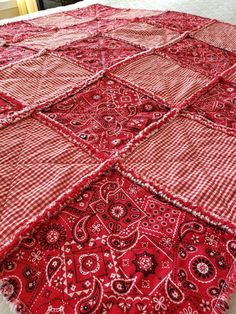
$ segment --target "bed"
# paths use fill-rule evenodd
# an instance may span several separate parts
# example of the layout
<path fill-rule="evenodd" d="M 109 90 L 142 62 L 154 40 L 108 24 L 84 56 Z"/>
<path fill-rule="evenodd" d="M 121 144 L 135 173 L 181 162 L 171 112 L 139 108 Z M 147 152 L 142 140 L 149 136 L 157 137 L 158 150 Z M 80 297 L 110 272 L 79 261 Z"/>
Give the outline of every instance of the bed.
<path fill-rule="evenodd" d="M 236 209 L 236 108 L 236 28 L 232 23 L 234 18 L 226 14 L 224 23 L 214 19 L 217 14 L 206 12 L 204 17 L 181 12 L 167 11 L 165 5 L 135 1 L 131 3 L 120 1 L 113 7 L 111 1 L 103 1 L 104 6 L 88 0 L 75 5 L 0 22 L 0 192 L 1 223 L 0 232 L 0 288 L 4 302 L 0 313 L 16 312 L 21 313 L 178 313 L 182 314 L 225 313 L 229 308 L 229 297 L 235 289 L 236 245 L 235 231 Z M 225 16 L 221 9 L 218 16 Z"/>

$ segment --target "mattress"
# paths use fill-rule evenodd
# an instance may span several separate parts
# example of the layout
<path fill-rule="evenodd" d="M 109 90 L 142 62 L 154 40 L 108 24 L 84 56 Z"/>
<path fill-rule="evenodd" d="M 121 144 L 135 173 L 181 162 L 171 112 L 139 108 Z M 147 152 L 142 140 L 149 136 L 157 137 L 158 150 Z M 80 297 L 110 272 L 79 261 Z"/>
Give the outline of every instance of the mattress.
<path fill-rule="evenodd" d="M 25 19 L 3 24 L 0 28 L 1 45 L 0 70 L 0 205 L 1 211 L 0 248 L 0 290 L 4 299 L 15 313 L 177 313 L 183 314 L 224 313 L 228 308 L 229 297 L 235 288 L 236 158 L 236 111 L 235 107 L 236 87 L 236 29 L 234 25 L 207 17 L 172 11 L 121 8 L 95 4 L 82 3 L 68 8 L 31 16 Z"/>

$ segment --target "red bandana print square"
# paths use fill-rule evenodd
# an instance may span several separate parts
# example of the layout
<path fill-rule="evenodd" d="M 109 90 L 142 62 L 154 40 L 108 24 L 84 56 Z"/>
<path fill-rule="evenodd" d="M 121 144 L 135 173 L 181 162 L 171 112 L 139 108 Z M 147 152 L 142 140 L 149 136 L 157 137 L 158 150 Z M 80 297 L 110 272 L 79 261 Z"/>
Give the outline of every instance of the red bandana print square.
<path fill-rule="evenodd" d="M 167 56 L 173 59 L 182 66 L 193 70 L 198 72 L 202 74 L 213 78 L 226 70 L 236 63 L 236 54 L 228 51 L 217 48 L 201 41 L 190 38 L 187 38 L 183 40 L 176 43 L 175 44 L 161 50 L 164 56 Z"/>
<path fill-rule="evenodd" d="M 16 61 L 20 61 L 20 60 L 31 56 L 37 52 L 34 51 L 23 47 L 7 46 L 4 46 L 0 47 L 0 66 L 3 66 Z"/>
<path fill-rule="evenodd" d="M 108 67 L 120 61 L 141 51 L 140 49 L 133 46 L 127 43 L 110 38 L 99 36 L 95 36 L 79 41 L 77 41 L 61 47 L 56 50 L 60 55 L 64 55 L 71 58 L 80 64 L 92 71 L 99 71 Z"/>
<path fill-rule="evenodd" d="M 0 264 L 1 291 L 7 300 L 14 302 L 17 310 L 23 313 L 44 313 L 49 312 L 70 313 L 74 310 L 78 313 L 123 313 L 128 311 L 137 313 L 143 310 L 161 313 L 184 313 L 190 308 L 193 313 L 211 313 L 213 308 L 217 309 L 219 297 L 226 287 L 226 279 L 234 258 L 235 237 L 218 227 L 213 226 L 179 209 L 115 172 L 110 172 L 102 177 L 77 197 L 57 215 L 41 225 L 35 232 L 24 239 L 19 248 Z M 120 227 L 116 231 L 106 229 L 114 220 Z M 99 216 L 94 208 L 100 201 L 101 205 L 99 209 Z M 128 218 L 131 224 L 123 224 Z"/>
<path fill-rule="evenodd" d="M 44 29 L 40 27 L 34 26 L 31 25 L 22 21 L 23 22 L 15 22 L 0 26 L 0 37 L 1 37 L 7 41 L 7 43 L 12 43 L 20 41 L 26 38 L 32 37 L 36 36 L 41 33 Z"/>
<path fill-rule="evenodd" d="M 122 147 L 135 135 L 152 122 L 160 119 L 168 110 L 161 104 L 146 96 L 108 78 L 104 77 L 88 87 L 84 90 L 49 107 L 42 111 L 52 119 L 54 119 L 73 131 L 83 139 L 98 148 L 110 154 Z"/>
<path fill-rule="evenodd" d="M 186 31 L 192 31 L 202 27 L 207 24 L 212 20 L 205 18 L 201 17 L 190 14 L 177 12 L 173 12 L 169 11 L 171 12 L 166 12 L 156 17 L 145 18 L 141 19 L 145 21 L 148 23 L 155 25 L 162 25 L 165 27 L 181 33 L 182 33 Z"/>
<path fill-rule="evenodd" d="M 204 94 L 198 98 L 196 102 L 187 109 L 187 111 L 201 115 L 205 116 L 208 119 L 220 125 L 223 125 L 232 128 L 236 129 L 236 108 L 235 104 L 236 100 L 236 84 L 232 83 L 222 80 L 216 84 Z"/>

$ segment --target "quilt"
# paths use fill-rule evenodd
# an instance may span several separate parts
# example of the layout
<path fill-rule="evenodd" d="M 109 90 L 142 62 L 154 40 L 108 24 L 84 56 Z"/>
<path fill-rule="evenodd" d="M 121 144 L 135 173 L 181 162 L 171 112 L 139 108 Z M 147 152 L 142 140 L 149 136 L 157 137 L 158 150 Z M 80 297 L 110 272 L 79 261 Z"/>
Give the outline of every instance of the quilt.
<path fill-rule="evenodd" d="M 236 36 L 236 26 L 210 19 L 179 12 L 130 9 L 121 9 L 95 4 L 84 8 L 52 14 L 25 21 L 12 22 L 0 27 L 0 293 L 18 314 L 37 314 L 117 314 L 121 313 L 142 314 L 224 314 L 229 307 L 229 297 L 236 287 Z"/>

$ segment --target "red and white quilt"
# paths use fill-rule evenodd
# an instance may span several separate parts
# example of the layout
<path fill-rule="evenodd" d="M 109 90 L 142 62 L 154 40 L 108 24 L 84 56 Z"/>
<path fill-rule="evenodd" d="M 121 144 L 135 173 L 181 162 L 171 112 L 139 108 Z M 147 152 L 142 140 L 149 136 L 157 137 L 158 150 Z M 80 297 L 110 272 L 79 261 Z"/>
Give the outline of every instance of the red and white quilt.
<path fill-rule="evenodd" d="M 88 7 L 0 26 L 0 290 L 5 299 L 13 305 L 16 312 L 23 314 L 91 314 L 117 314 L 121 313 L 140 314 L 220 314 L 228 310 L 228 300 L 236 285 L 236 26 L 184 13 L 125 9 L 120 9 L 99 5 L 93 5 Z"/>

